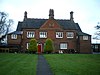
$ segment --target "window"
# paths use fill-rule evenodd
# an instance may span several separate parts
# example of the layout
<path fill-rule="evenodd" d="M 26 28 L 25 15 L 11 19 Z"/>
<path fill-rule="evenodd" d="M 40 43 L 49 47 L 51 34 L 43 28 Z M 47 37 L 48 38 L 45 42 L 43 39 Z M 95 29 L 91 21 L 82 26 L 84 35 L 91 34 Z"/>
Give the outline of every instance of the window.
<path fill-rule="evenodd" d="M 67 32 L 67 38 L 74 38 L 74 33 L 72 32 Z"/>
<path fill-rule="evenodd" d="M 16 34 L 12 34 L 11 37 L 11 39 L 17 39 L 17 35 Z"/>
<path fill-rule="evenodd" d="M 67 43 L 61 43 L 60 45 L 60 49 L 67 49 Z"/>
<path fill-rule="evenodd" d="M 56 38 L 63 38 L 63 32 L 56 32 Z"/>
<path fill-rule="evenodd" d="M 83 36 L 83 40 L 88 40 L 88 36 Z"/>
<path fill-rule="evenodd" d="M 26 49 L 30 48 L 29 47 L 29 43 L 26 44 Z"/>
<path fill-rule="evenodd" d="M 27 32 L 27 38 L 34 38 L 35 34 L 34 32 Z"/>
<path fill-rule="evenodd" d="M 95 49 L 98 49 L 98 45 L 95 45 Z"/>
<path fill-rule="evenodd" d="M 40 38 L 47 38 L 47 32 L 40 32 Z"/>

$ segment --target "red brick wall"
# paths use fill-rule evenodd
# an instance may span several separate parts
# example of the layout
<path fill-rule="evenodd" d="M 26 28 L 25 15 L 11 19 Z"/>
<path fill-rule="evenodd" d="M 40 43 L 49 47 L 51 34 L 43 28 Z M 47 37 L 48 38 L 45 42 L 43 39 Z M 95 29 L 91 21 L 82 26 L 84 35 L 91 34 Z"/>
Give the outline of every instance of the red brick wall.
<path fill-rule="evenodd" d="M 16 39 L 11 39 L 11 37 L 12 36 L 8 35 L 8 44 L 21 44 L 22 49 L 23 51 L 26 50 L 26 44 L 29 43 L 29 42 L 31 38 L 27 38 L 27 31 L 34 31 L 35 33 L 35 37 L 34 38 L 39 42 L 37 43 L 41 43 L 43 46 L 46 40 L 48 38 L 51 38 L 53 40 L 55 48 L 55 50 L 60 50 L 60 43 L 67 43 L 68 45 L 68 49 L 75 49 L 76 51 L 80 51 L 80 53 L 91 53 L 91 37 L 89 37 L 89 40 L 83 40 L 83 37 L 81 36 L 80 35 L 79 44 L 77 42 L 78 39 L 76 37 L 76 32 L 74 31 L 73 30 L 74 34 L 74 38 L 67 38 L 66 36 L 66 32 L 70 32 L 72 30 L 67 30 L 57 29 L 59 30 L 55 29 L 50 30 L 52 29 L 44 29 L 46 30 L 42 29 L 36 29 L 38 30 L 32 29 L 23 29 L 23 34 L 21 38 L 21 35 L 17 35 L 17 39 L 15 40 Z M 41 31 L 47 31 L 47 38 L 44 38 L 39 38 L 39 32 Z M 56 31 L 62 31 L 63 33 L 63 38 L 56 38 Z M 80 46 L 78 49 L 78 44 Z"/>
<path fill-rule="evenodd" d="M 11 35 L 7 35 L 7 43 L 10 44 L 20 44 L 21 42 L 21 35 L 17 35 L 17 39 L 11 39 Z"/>
<path fill-rule="evenodd" d="M 52 39 L 55 45 L 55 49 L 58 50 L 60 49 L 60 43 L 68 43 L 68 49 L 75 49 L 76 51 L 76 32 L 74 31 L 73 30 L 74 34 L 74 38 L 68 39 L 66 36 L 66 32 L 70 32 L 65 30 L 59 29 L 51 29 L 53 30 L 49 29 L 36 29 L 38 30 L 32 29 L 23 29 L 23 35 L 22 44 L 23 50 L 26 50 L 26 42 L 27 44 L 31 38 L 30 39 L 28 38 L 27 37 L 27 31 L 34 31 L 35 33 L 35 37 L 34 38 L 39 42 L 37 43 L 41 43 L 44 44 L 46 40 L 48 38 Z M 47 31 L 47 38 L 43 38 L 39 38 L 39 32 L 41 32 L 42 31 Z M 63 34 L 63 38 L 56 38 L 56 31 L 61 31 L 65 34 Z"/>
<path fill-rule="evenodd" d="M 89 40 L 83 40 L 83 36 L 80 36 L 80 53 L 91 53 L 92 52 L 91 49 L 91 36 L 89 36 Z"/>
<path fill-rule="evenodd" d="M 60 50 L 60 43 L 67 43 L 68 45 L 68 49 L 73 49 L 77 51 L 80 51 L 80 53 L 91 53 L 91 37 L 89 37 L 89 40 L 83 40 L 81 35 L 79 41 L 77 38 L 76 31 L 74 30 L 63 30 L 57 22 L 53 19 L 50 19 L 46 21 L 40 28 L 41 29 L 23 29 L 22 39 L 20 35 L 19 34 L 17 40 L 12 40 L 10 37 L 10 35 L 8 35 L 8 44 L 21 44 L 21 47 L 23 51 L 25 51 L 27 46 L 26 46 L 29 42 L 31 38 L 27 38 L 27 31 L 34 31 L 35 33 L 35 37 L 34 38 L 39 42 L 37 43 L 41 43 L 43 46 L 46 40 L 48 38 L 52 39 L 54 43 L 55 49 L 56 50 Z M 39 32 L 41 32 L 42 31 L 46 31 L 47 33 L 47 38 L 42 38 L 39 37 Z M 67 38 L 66 36 L 66 32 L 74 32 L 74 38 Z M 56 38 L 56 32 L 63 32 L 63 38 Z"/>

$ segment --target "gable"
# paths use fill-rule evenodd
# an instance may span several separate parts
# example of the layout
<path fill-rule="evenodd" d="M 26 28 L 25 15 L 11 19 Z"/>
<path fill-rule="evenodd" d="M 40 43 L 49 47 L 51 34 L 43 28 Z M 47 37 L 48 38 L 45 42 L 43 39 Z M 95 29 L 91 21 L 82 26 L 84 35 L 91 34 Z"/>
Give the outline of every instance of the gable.
<path fill-rule="evenodd" d="M 62 29 L 61 25 L 57 24 L 59 23 L 54 19 L 49 19 L 39 28 L 42 29 Z"/>

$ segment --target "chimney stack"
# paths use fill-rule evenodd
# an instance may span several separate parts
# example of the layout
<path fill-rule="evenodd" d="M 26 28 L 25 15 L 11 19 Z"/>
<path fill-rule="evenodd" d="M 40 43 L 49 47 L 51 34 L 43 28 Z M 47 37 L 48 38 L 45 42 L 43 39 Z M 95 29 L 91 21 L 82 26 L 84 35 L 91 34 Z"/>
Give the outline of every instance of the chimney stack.
<path fill-rule="evenodd" d="M 27 18 L 27 11 L 25 11 L 24 14 L 24 22 Z"/>
<path fill-rule="evenodd" d="M 75 12 L 71 11 L 70 14 L 70 21 L 74 21 L 73 14 Z"/>
<path fill-rule="evenodd" d="M 54 19 L 54 11 L 55 10 L 51 9 L 49 11 L 49 19 Z"/>

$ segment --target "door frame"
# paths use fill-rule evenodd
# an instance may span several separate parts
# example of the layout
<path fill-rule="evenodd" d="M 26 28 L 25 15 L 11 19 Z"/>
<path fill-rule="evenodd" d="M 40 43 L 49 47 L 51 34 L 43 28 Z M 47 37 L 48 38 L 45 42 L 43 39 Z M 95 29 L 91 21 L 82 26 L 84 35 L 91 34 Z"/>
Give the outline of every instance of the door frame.
<path fill-rule="evenodd" d="M 42 48 L 42 44 L 38 44 L 38 54 L 41 54 L 43 52 Z M 39 48 L 40 45 L 41 48 Z M 40 49 L 40 50 L 39 51 L 39 49 Z"/>

